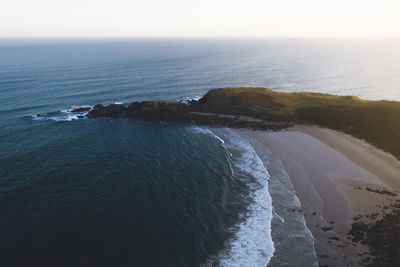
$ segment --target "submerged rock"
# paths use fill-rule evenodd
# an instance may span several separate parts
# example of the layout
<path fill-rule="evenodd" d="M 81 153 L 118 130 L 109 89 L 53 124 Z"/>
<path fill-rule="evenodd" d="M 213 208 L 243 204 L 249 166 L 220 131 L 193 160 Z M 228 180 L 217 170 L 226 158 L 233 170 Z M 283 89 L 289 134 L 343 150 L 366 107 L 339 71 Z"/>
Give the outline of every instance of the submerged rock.
<path fill-rule="evenodd" d="M 76 108 L 71 111 L 72 112 L 74 113 L 87 112 L 91 110 L 91 107 L 78 107 L 80 108 Z"/>
<path fill-rule="evenodd" d="M 100 117 L 119 117 L 124 116 L 126 111 L 126 107 L 124 105 L 120 104 L 112 104 L 106 105 L 98 104 L 88 113 L 88 117 L 93 117 L 91 118 Z"/>

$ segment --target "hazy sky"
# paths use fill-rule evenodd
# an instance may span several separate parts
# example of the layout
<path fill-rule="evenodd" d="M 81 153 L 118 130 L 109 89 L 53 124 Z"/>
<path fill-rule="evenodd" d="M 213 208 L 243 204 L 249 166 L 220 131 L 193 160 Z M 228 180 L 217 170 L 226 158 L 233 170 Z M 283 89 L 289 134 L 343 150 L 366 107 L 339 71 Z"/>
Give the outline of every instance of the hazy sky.
<path fill-rule="evenodd" d="M 222 36 L 295 37 L 400 37 L 400 0 L 141 0 L 0 0 L 0 37 L 26 37 L 49 36 L 68 37 L 72 36 L 83 37 L 103 37 L 107 36 L 122 37 L 129 37 L 133 36 L 144 37 L 168 36 L 173 37 L 200 36 Z"/>

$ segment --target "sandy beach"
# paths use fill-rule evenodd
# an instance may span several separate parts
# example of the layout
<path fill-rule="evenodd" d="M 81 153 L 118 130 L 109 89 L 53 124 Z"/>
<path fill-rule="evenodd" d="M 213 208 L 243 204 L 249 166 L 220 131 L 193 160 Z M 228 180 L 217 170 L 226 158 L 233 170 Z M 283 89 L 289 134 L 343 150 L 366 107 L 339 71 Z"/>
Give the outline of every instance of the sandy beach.
<path fill-rule="evenodd" d="M 347 135 L 330 130 L 311 126 L 296 126 L 284 131 L 272 132 L 245 130 L 236 130 L 242 137 L 248 140 L 267 167 L 270 152 L 280 160 L 292 183 L 295 192 L 301 203 L 301 210 L 304 214 L 307 226 L 315 239 L 315 247 L 320 266 L 357 266 L 362 261 L 369 261 L 368 247 L 352 241 L 348 234 L 353 222 L 362 216 L 362 219 L 371 221 L 379 219 L 384 214 L 389 211 L 388 207 L 396 200 L 393 196 L 400 190 L 400 162 L 390 155 L 360 140 L 355 139 Z M 275 179 L 272 174 L 271 180 Z"/>

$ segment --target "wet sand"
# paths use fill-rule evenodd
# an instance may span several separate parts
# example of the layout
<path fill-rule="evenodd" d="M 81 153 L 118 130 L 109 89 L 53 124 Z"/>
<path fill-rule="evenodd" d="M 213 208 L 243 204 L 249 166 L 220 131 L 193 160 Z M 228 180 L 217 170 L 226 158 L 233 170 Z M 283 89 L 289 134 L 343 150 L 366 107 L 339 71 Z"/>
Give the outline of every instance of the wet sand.
<path fill-rule="evenodd" d="M 248 140 L 262 160 L 268 166 L 268 157 L 261 156 L 272 152 L 282 163 L 285 170 L 289 175 L 297 196 L 301 204 L 301 210 L 304 214 L 307 225 L 315 240 L 315 247 L 320 266 L 356 266 L 366 257 L 367 247 L 353 242 L 349 238 L 347 234 L 355 218 L 362 214 L 375 214 L 375 217 L 367 217 L 371 220 L 378 218 L 385 212 L 384 207 L 390 204 L 390 197 L 386 194 L 373 192 L 374 190 L 381 192 L 385 190 L 392 192 L 399 191 L 400 187 L 400 162 L 393 157 L 361 141 L 337 132 L 312 126 L 296 126 L 285 131 L 272 132 L 245 130 L 236 130 L 242 137 Z M 271 180 L 275 179 L 271 175 Z"/>

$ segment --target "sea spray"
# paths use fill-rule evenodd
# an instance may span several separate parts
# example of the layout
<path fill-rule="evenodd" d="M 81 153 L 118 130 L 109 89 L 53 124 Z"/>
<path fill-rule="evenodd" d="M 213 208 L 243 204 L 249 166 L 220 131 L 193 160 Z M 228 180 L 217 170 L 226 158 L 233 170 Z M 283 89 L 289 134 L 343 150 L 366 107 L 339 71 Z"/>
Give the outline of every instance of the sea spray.
<path fill-rule="evenodd" d="M 77 120 L 81 118 L 86 118 L 88 111 L 76 112 L 74 112 L 75 109 L 82 108 L 92 108 L 92 106 L 85 105 L 83 106 L 72 106 L 71 108 L 52 112 L 36 114 L 31 116 L 33 120 L 40 121 L 45 121 L 47 120 L 54 121 L 58 122 L 71 121 Z"/>

